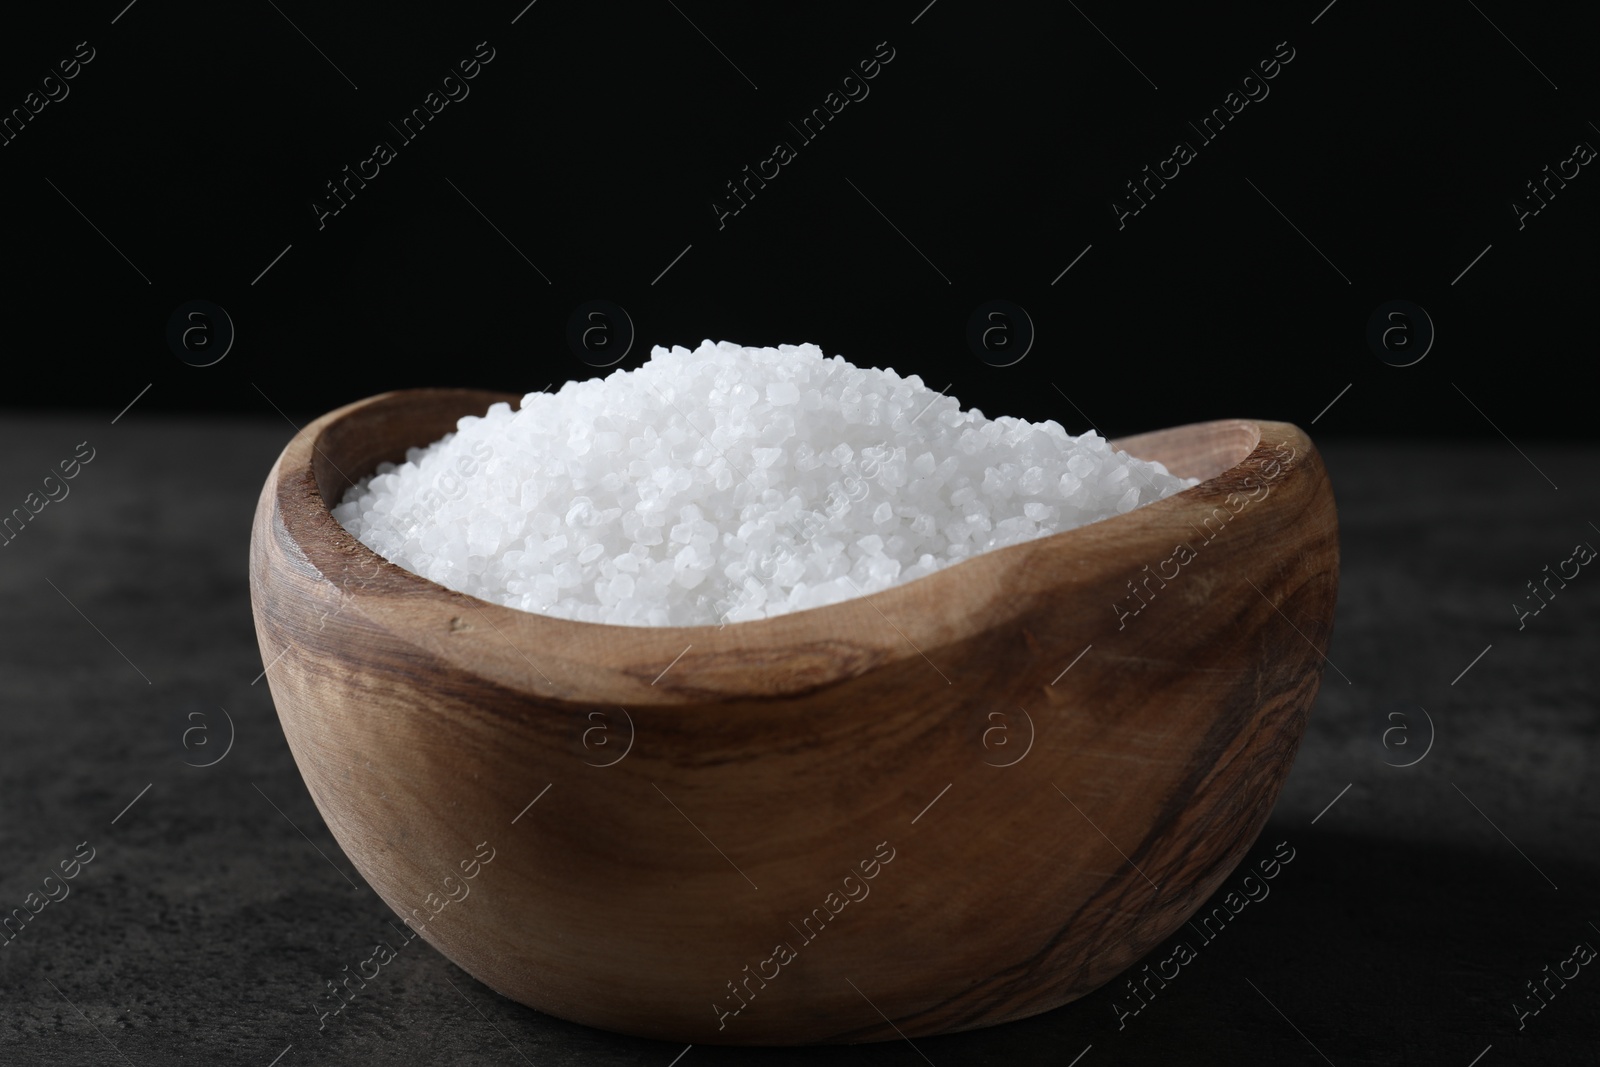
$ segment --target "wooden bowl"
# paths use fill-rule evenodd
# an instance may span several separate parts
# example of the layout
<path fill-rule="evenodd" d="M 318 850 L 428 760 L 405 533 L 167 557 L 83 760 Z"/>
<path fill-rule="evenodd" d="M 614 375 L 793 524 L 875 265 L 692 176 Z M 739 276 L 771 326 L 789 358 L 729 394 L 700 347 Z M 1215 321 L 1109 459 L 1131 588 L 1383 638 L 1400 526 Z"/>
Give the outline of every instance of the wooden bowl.
<path fill-rule="evenodd" d="M 597 1027 L 686 1043 L 775 1044 L 888 1040 L 987 1026 L 1049 1010 L 1094 990 L 1167 939 L 1221 884 L 1255 841 L 1288 773 L 1320 680 L 1336 595 L 1338 548 L 1334 496 L 1309 438 L 1291 424 L 1243 420 L 1209 422 L 1127 438 L 1119 447 L 1203 483 L 1110 520 L 984 554 L 871 596 L 769 619 L 710 627 L 627 627 L 569 621 L 494 605 L 434 584 L 374 555 L 329 514 L 352 480 L 454 429 L 458 418 L 512 397 L 475 391 L 419 390 L 379 395 L 324 415 L 293 437 L 266 480 L 253 526 L 250 588 L 262 657 L 286 737 L 317 807 L 356 869 L 416 932 L 488 987 L 544 1012 Z"/>

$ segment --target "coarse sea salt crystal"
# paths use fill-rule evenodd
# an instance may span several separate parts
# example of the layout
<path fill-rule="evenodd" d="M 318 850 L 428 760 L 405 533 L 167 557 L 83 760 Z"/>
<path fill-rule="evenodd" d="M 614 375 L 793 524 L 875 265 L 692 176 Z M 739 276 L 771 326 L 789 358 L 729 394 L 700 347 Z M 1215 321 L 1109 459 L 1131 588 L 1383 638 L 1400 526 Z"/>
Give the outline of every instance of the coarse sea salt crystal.
<path fill-rule="evenodd" d="M 337 520 L 372 550 L 413 572 L 453 589 L 516 608 L 574 620 L 645 626 L 714 624 L 773 616 L 876 592 L 984 552 L 1122 514 L 1197 483 L 1111 449 L 1094 431 L 1074 438 L 1057 423 L 986 416 L 926 387 L 918 376 L 855 366 L 810 344 L 755 348 L 705 341 L 696 349 L 656 347 L 642 367 L 523 396 L 518 411 L 503 403 L 459 420 L 456 431 L 359 481 L 333 510 Z"/>

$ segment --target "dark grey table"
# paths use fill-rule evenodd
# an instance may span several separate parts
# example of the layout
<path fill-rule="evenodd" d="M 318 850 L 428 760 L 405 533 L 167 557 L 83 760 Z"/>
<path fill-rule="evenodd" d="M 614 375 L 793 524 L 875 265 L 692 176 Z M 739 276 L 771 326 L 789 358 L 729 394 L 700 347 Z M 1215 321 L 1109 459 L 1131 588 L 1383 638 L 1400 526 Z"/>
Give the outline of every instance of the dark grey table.
<path fill-rule="evenodd" d="M 675 1045 L 603 1033 L 542 1015 L 492 993 L 418 941 L 322 1031 L 313 1008 L 331 977 L 366 955 L 392 915 L 347 863 L 313 807 L 286 746 L 261 671 L 247 599 L 246 549 L 254 503 L 266 470 L 292 431 L 285 422 L 164 421 L 136 410 L 121 419 L 0 415 L 0 512 L 9 513 L 84 441 L 94 457 L 0 552 L 0 910 L 21 909 L 74 850 L 93 858 L 0 948 L 0 1064 L 562 1064 L 699 1067 L 706 1064 L 1298 1064 L 1600 1064 L 1600 965 L 1551 982 L 1537 1015 L 1530 991 L 1585 941 L 1600 948 L 1600 797 L 1595 700 L 1600 577 L 1584 571 L 1520 629 L 1511 604 L 1583 540 L 1600 546 L 1599 449 L 1522 442 L 1527 458 L 1508 444 L 1323 446 L 1342 511 L 1343 581 L 1329 667 L 1299 759 L 1251 860 L 1286 841 L 1295 854 L 1264 898 L 1244 910 L 1135 1015 L 1122 982 L 1044 1016 L 962 1035 L 845 1048 L 758 1050 Z"/>

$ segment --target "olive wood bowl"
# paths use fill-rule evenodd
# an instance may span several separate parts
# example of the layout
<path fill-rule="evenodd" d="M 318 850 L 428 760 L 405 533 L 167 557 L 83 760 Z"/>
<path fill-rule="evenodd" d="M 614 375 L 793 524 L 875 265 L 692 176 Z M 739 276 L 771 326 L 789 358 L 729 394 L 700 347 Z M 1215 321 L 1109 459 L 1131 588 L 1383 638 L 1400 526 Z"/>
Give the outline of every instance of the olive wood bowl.
<path fill-rule="evenodd" d="M 543 1012 L 596 1027 L 679 1042 L 770 1045 L 890 1040 L 987 1026 L 1049 1010 L 1097 989 L 1168 938 L 1214 893 L 1254 843 L 1288 774 L 1318 687 L 1335 604 L 1339 552 L 1334 497 L 1312 442 L 1292 424 L 1234 418 L 1142 434 L 1115 444 L 1201 484 L 1108 520 L 986 553 L 870 596 L 763 620 L 692 627 L 630 627 L 570 621 L 501 606 L 447 589 L 374 555 L 330 515 L 351 482 L 512 395 L 431 388 L 378 395 L 321 416 L 291 439 L 266 479 L 254 521 L 249 577 L 259 646 L 283 730 L 313 800 L 352 864 L 410 929 L 488 987 Z"/>

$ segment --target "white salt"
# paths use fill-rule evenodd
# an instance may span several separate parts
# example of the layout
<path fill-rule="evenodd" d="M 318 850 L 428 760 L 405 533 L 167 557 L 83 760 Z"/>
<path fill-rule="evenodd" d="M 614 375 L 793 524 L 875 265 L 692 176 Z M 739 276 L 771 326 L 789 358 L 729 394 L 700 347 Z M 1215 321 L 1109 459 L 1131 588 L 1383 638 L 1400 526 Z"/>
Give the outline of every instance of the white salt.
<path fill-rule="evenodd" d="M 441 585 L 511 607 L 571 619 L 629 625 L 698 625 L 760 618 L 832 603 L 916 579 L 972 555 L 1121 514 L 1197 483 L 1121 453 L 1093 432 L 1074 438 L 1055 422 L 992 419 L 891 370 L 860 368 L 809 345 L 750 348 L 706 341 L 697 350 L 655 348 L 644 366 L 522 397 L 519 411 L 503 403 L 459 420 L 457 431 L 360 481 L 333 510 L 339 522 L 376 553 Z"/>

